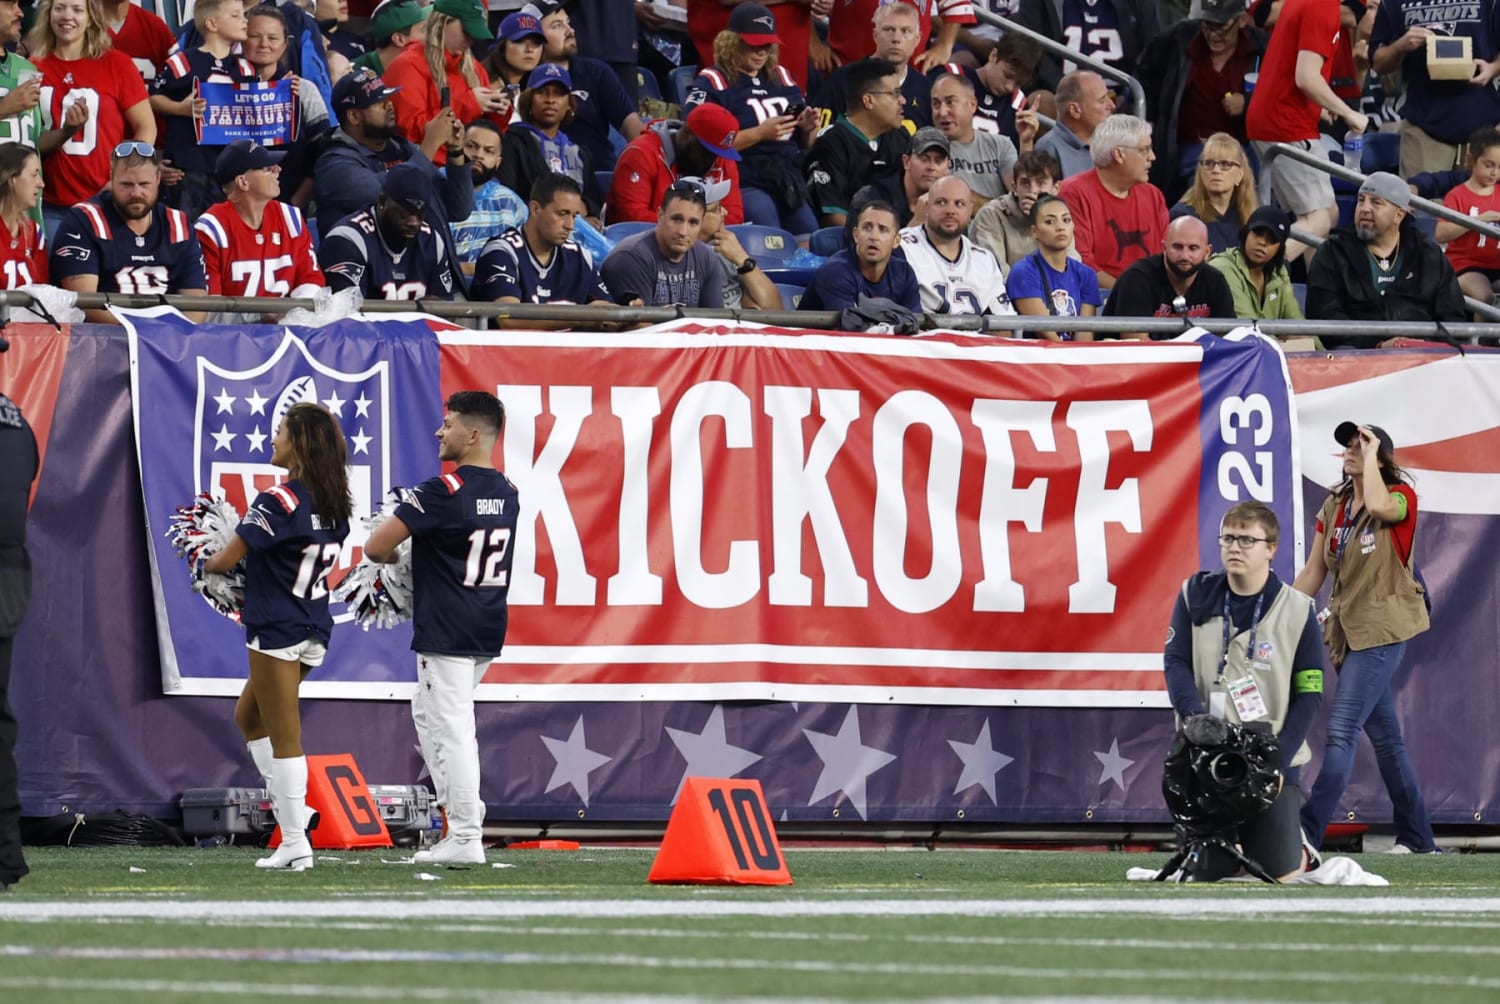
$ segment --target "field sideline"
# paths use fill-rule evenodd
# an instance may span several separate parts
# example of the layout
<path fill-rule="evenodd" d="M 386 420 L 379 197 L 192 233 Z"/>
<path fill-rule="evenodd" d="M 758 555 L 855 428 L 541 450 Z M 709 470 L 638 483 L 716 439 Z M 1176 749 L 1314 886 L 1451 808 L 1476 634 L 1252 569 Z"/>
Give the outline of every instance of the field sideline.
<path fill-rule="evenodd" d="M 579 852 L 490 851 L 485 868 L 437 871 L 403 863 L 404 851 L 321 852 L 315 870 L 300 874 L 258 872 L 250 849 L 28 848 L 33 874 L 0 899 L 0 997 L 20 1001 L 239 1001 L 284 999 L 453 1001 L 721 999 L 803 1001 L 933 1000 L 1447 1002 L 1500 1000 L 1500 855 L 1357 856 L 1365 868 L 1391 880 L 1388 888 L 1271 887 L 1258 885 L 1176 886 L 1126 882 L 1125 868 L 1160 863 L 1164 855 L 984 850 L 786 850 L 795 886 L 778 888 L 656 887 L 645 882 L 654 851 L 587 847 Z"/>

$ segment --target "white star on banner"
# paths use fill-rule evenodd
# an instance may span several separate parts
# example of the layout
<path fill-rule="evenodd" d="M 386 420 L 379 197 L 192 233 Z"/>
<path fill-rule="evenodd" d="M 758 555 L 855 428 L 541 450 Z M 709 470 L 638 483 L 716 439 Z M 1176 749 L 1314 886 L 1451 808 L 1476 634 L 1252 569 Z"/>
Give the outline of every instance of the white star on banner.
<path fill-rule="evenodd" d="M 589 750 L 586 744 L 583 716 L 579 715 L 568 740 L 563 740 L 542 736 L 541 740 L 557 763 L 545 789 L 547 793 L 571 783 L 586 808 L 590 795 L 588 775 L 593 771 L 610 762 L 614 758 Z"/>
<path fill-rule="evenodd" d="M 369 444 L 374 438 L 365 434 L 362 426 L 358 433 L 350 437 L 350 440 L 353 445 L 353 453 L 358 454 L 360 453 L 369 454 Z"/>
<path fill-rule="evenodd" d="M 362 391 L 359 398 L 355 400 L 356 412 L 356 418 L 361 417 L 368 417 L 369 408 L 373 401 L 367 398 Z"/>
<path fill-rule="evenodd" d="M 955 740 L 947 740 L 948 744 L 963 763 L 963 768 L 953 791 L 954 796 L 977 783 L 991 799 L 992 804 L 998 805 L 995 780 L 997 773 L 1013 762 L 1013 758 L 993 749 L 991 736 L 990 723 L 986 718 L 974 743 L 966 743 Z"/>
<path fill-rule="evenodd" d="M 672 799 L 675 805 L 687 777 L 730 778 L 761 759 L 760 755 L 728 743 L 725 734 L 723 706 L 715 706 L 700 734 L 669 727 L 664 729 L 687 762 L 682 778 Z"/>
<path fill-rule="evenodd" d="M 233 439 L 236 438 L 237 434 L 229 431 L 226 424 L 221 424 L 221 429 L 217 432 L 210 432 L 215 444 L 214 449 L 216 451 L 221 450 L 230 451 L 232 446 Z"/>
<path fill-rule="evenodd" d="M 342 418 L 342 408 L 346 402 L 338 396 L 335 389 L 329 398 L 323 400 L 323 402 L 330 412 L 337 417 Z"/>
<path fill-rule="evenodd" d="M 268 438 L 266 434 L 262 433 L 258 424 L 251 433 L 245 435 L 251 452 L 263 452 L 264 448 L 264 442 Z"/>
<path fill-rule="evenodd" d="M 416 752 L 422 764 L 417 780 L 420 781 L 425 778 L 431 778 L 430 772 L 425 760 L 420 744 L 414 744 L 413 748 Z"/>
<path fill-rule="evenodd" d="M 866 784 L 868 776 L 897 759 L 897 756 L 876 748 L 864 746 L 861 739 L 857 707 L 851 706 L 837 734 L 830 735 L 806 729 L 802 730 L 824 765 L 807 805 L 811 805 L 833 793 L 841 790 L 863 820 L 867 816 Z"/>
<path fill-rule="evenodd" d="M 1122 792 L 1126 791 L 1126 785 L 1123 778 L 1123 772 L 1137 761 L 1120 756 L 1118 740 L 1117 736 L 1112 741 L 1109 751 L 1105 752 L 1094 751 L 1093 755 L 1102 765 L 1101 775 L 1098 783 L 1102 785 L 1111 780 L 1117 784 Z"/>
<path fill-rule="evenodd" d="M 252 393 L 246 399 L 251 415 L 265 415 L 265 405 L 269 403 L 269 399 L 260 396 L 257 389 L 252 389 Z"/>
<path fill-rule="evenodd" d="M 221 394 L 213 398 L 217 406 L 217 410 L 216 414 L 233 413 L 232 405 L 237 398 L 228 394 L 227 388 L 221 388 Z"/>

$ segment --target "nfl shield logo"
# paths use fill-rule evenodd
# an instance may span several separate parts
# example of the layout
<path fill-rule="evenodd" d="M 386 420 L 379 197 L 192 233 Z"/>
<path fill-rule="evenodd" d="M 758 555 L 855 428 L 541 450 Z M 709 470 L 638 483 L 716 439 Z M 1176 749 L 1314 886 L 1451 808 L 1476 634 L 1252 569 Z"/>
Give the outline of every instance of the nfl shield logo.
<path fill-rule="evenodd" d="M 1272 643 L 1268 641 L 1262 641 L 1257 644 L 1256 648 L 1255 659 L 1262 661 L 1269 661 L 1273 655 L 1274 647 Z"/>

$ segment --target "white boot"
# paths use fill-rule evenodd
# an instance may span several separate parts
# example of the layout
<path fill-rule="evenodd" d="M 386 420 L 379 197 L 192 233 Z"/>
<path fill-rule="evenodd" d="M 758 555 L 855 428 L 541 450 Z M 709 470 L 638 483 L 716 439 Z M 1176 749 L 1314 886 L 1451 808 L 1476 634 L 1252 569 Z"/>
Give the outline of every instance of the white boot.
<path fill-rule="evenodd" d="M 304 827 L 306 818 L 307 761 L 305 756 L 287 758 L 274 758 L 272 762 L 270 787 L 275 814 L 282 830 L 282 844 L 270 855 L 255 862 L 258 868 L 300 871 L 311 869 L 314 864 L 313 852 Z"/>
<path fill-rule="evenodd" d="M 479 838 L 464 839 L 451 836 L 427 850 L 415 852 L 413 859 L 414 863 L 428 865 L 483 865 L 486 861 L 484 845 Z"/>
<path fill-rule="evenodd" d="M 247 741 L 246 746 L 257 769 L 269 790 L 271 782 L 272 765 L 274 761 L 270 737 L 262 737 L 257 739 Z M 319 812 L 309 806 L 305 806 L 303 825 L 303 830 L 310 831 L 317 829 L 320 819 Z"/>

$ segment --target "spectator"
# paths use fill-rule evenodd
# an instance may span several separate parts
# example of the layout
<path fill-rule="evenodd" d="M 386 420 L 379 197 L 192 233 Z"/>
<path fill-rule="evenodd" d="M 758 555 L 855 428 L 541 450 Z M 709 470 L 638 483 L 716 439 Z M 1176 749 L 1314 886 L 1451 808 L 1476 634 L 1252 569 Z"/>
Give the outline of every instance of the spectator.
<path fill-rule="evenodd" d="M 324 237 L 340 219 L 376 202 L 384 174 L 395 165 L 405 163 L 417 164 L 429 180 L 429 191 L 424 197 L 427 222 L 436 232 L 447 235 L 450 221 L 467 219 L 474 207 L 472 173 L 456 169 L 441 175 L 431 163 L 431 152 L 446 146 L 449 167 L 464 167 L 461 126 L 448 109 L 429 123 L 420 148 L 396 134 L 396 112 L 390 98 L 394 92 L 377 76 L 361 69 L 344 76 L 334 88 L 334 111 L 340 126 L 330 136 L 318 160 L 314 188 L 319 235 Z M 458 273 L 457 257 L 450 252 L 450 268 Z"/>
<path fill-rule="evenodd" d="M 166 120 L 166 133 L 162 153 L 185 175 L 175 184 L 167 186 L 163 198 L 195 220 L 219 195 L 213 180 L 215 160 L 223 145 L 201 143 L 197 131 L 206 107 L 206 100 L 198 96 L 198 82 L 249 84 L 261 79 L 251 65 L 237 53 L 247 39 L 247 21 L 242 0 L 198 0 L 193 9 L 193 23 L 202 40 L 201 46 L 180 49 L 168 59 L 151 88 L 150 107 Z"/>
<path fill-rule="evenodd" d="M 900 231 L 900 250 L 918 278 L 923 309 L 931 314 L 1012 315 L 1016 313 L 1007 294 L 1004 276 L 992 253 L 972 243 L 966 235 L 972 214 L 968 185 L 960 178 L 950 176 L 936 180 L 930 189 L 924 224 Z"/>
<path fill-rule="evenodd" d="M 298 82 L 295 87 L 301 117 L 296 138 L 283 147 L 286 156 L 281 165 L 279 181 L 282 187 L 279 198 L 304 210 L 311 199 L 313 188 L 312 168 L 315 155 L 329 131 L 329 111 L 319 90 L 309 83 Z M 289 29 L 284 13 L 273 4 L 265 3 L 251 9 L 247 18 L 247 40 L 244 47 L 244 55 L 262 81 L 271 81 L 293 76 L 287 61 Z"/>
<path fill-rule="evenodd" d="M 1240 230 L 1258 205 L 1254 184 L 1243 147 L 1227 133 L 1217 133 L 1206 140 L 1202 147 L 1193 184 L 1169 213 L 1170 218 L 1188 215 L 1199 217 L 1207 225 L 1212 246 L 1217 252 L 1238 246 Z"/>
<path fill-rule="evenodd" d="M 638 33 L 636 15 L 640 5 L 620 3 L 615 0 L 571 0 L 583 31 L 579 38 L 579 53 L 584 57 L 604 62 L 614 74 L 633 108 L 639 99 L 638 63 Z"/>
<path fill-rule="evenodd" d="M 798 305 L 799 310 L 839 311 L 855 306 L 861 296 L 886 298 L 918 314 L 922 309 L 920 288 L 915 272 L 903 256 L 895 254 L 901 240 L 895 213 L 889 204 L 873 200 L 862 205 L 855 211 L 852 228 L 852 245 L 835 253 L 818 269 Z"/>
<path fill-rule="evenodd" d="M 44 185 L 40 159 L 35 150 L 16 142 L 0 142 L 0 289 L 17 289 L 28 285 L 49 283 L 45 236 L 34 216 Z"/>
<path fill-rule="evenodd" d="M 741 153 L 741 193 L 748 221 L 801 234 L 817 229 L 818 221 L 808 204 L 808 188 L 799 168 L 803 150 L 811 144 L 818 120 L 817 110 L 807 107 L 803 92 L 787 70 L 778 64 L 780 40 L 776 33 L 776 20 L 768 8 L 754 2 L 736 5 L 726 29 L 715 42 L 716 63 L 696 76 L 687 100 L 690 105 L 706 101 L 724 107 L 736 117 L 739 127 L 733 146 Z"/>
<path fill-rule="evenodd" d="M 607 222 L 637 221 L 650 222 L 657 219 L 659 208 L 670 186 L 681 177 L 717 178 L 731 182 L 732 189 L 724 204 L 726 224 L 733 225 L 745 222 L 743 204 L 738 191 L 740 156 L 732 146 L 739 126 L 732 113 L 718 105 L 702 104 L 688 112 L 685 123 L 672 120 L 653 121 L 621 154 L 615 166 L 606 215 Z"/>
<path fill-rule="evenodd" d="M 1183 217 L 1170 222 L 1165 235 L 1163 252 L 1137 261 L 1122 273 L 1104 305 L 1103 316 L 1134 318 L 1140 317 L 1227 318 L 1235 316 L 1233 296 L 1223 275 L 1215 269 L 1203 267 L 1209 254 L 1207 229 L 1200 219 Z M 1130 332 L 1118 336 L 1145 340 L 1146 332 Z M 1171 339 L 1171 334 L 1152 334 L 1153 339 Z"/>
<path fill-rule="evenodd" d="M 919 16 L 915 7 L 905 0 L 893 0 L 877 8 L 873 21 L 875 46 L 873 58 L 890 64 L 896 77 L 894 96 L 901 104 L 902 123 L 908 135 L 918 128 L 931 124 L 931 83 L 926 75 L 913 69 L 909 64 L 917 47 L 921 42 Z M 863 60 L 842 66 L 825 79 L 817 101 L 823 110 L 820 125 L 825 128 L 859 104 L 848 79 L 853 67 L 867 61 Z"/>
<path fill-rule="evenodd" d="M 128 138 L 152 148 L 158 138 L 146 88 L 129 57 L 111 46 L 98 0 L 42 0 L 26 47 L 52 96 L 42 115 L 49 122 L 62 126 L 37 143 L 47 184 L 43 207 L 48 240 L 71 205 L 92 198 L 112 182 L 111 150 Z M 92 135 L 85 129 L 83 139 L 70 139 L 85 122 L 93 123 Z"/>
<path fill-rule="evenodd" d="M 809 64 L 810 38 L 815 37 L 812 27 L 812 15 L 828 16 L 833 6 L 832 0 L 783 0 L 778 5 L 778 34 L 783 38 L 784 64 L 799 87 L 806 91 L 809 85 Z M 733 7 L 747 0 L 686 0 L 687 30 L 695 48 L 698 67 L 714 66 L 715 59 L 714 44 L 718 34 L 726 29 Z M 689 61 L 685 53 L 684 62 Z"/>
<path fill-rule="evenodd" d="M 216 177 L 225 198 L 208 209 L 195 225 L 203 253 L 209 294 L 222 296 L 311 298 L 325 285 L 306 222 L 298 208 L 278 200 L 280 189 L 278 176 L 285 152 L 273 152 L 251 140 L 237 140 L 225 146 L 216 163 Z M 274 324 L 280 316 L 268 315 L 261 319 Z"/>
<path fill-rule="evenodd" d="M 1213 255 L 1209 260 L 1210 266 L 1219 271 L 1228 282 L 1233 300 L 1235 317 L 1257 319 L 1302 319 L 1303 315 L 1285 261 L 1285 249 L 1292 219 L 1286 211 L 1274 206 L 1262 206 L 1255 210 L 1241 229 L 1237 246 Z"/>
<path fill-rule="evenodd" d="M 540 64 L 545 48 L 545 35 L 538 17 L 524 9 L 505 17 L 501 23 L 496 41 L 484 61 L 484 68 L 497 87 L 504 86 L 513 93 L 519 91 L 533 70 Z"/>
<path fill-rule="evenodd" d="M 1037 134 L 1039 126 L 1038 111 L 1055 119 L 1057 114 L 1055 97 L 1049 90 L 1029 94 L 1022 88 L 1031 86 L 1042 50 L 1036 42 L 1013 32 L 989 50 L 989 56 L 977 69 L 955 62 L 944 64 L 945 72 L 963 75 L 973 87 L 976 100 L 975 127 L 980 130 L 998 132 L 1020 147 L 1029 149 Z"/>
<path fill-rule="evenodd" d="M 313 14 L 322 32 L 325 50 L 330 57 L 337 55 L 349 66 L 366 52 L 367 47 L 364 40 L 346 27 L 350 17 L 348 0 L 314 0 Z"/>
<path fill-rule="evenodd" d="M 80 292 L 204 295 L 207 291 L 202 251 L 190 221 L 181 211 L 159 204 L 160 155 L 147 144 L 128 140 L 112 150 L 109 189 L 69 209 L 62 219 L 49 261 L 49 274 L 62 288 Z M 84 311 L 86 320 L 103 324 L 120 323 L 108 309 L 89 309 Z M 202 312 L 184 312 L 192 320 L 203 321 Z"/>
<path fill-rule="evenodd" d="M 1246 75 L 1254 71 L 1266 48 L 1267 34 L 1250 23 L 1243 0 L 1194 0 L 1188 19 L 1170 26 L 1150 42 L 1139 63 L 1139 78 L 1149 88 L 1148 101 L 1155 124 L 1154 137 L 1157 158 L 1151 180 L 1173 200 L 1181 194 L 1198 164 L 1205 138 L 1223 132 L 1242 144 L 1245 140 Z"/>
<path fill-rule="evenodd" d="M 891 204 L 901 227 L 920 226 L 926 221 L 927 195 L 933 184 L 939 179 L 950 174 L 949 139 L 937 128 L 929 126 L 918 130 L 910 141 L 909 152 L 901 156 L 903 170 L 898 174 L 885 176 L 854 194 L 854 205 L 861 205 L 873 198 Z"/>
<path fill-rule="evenodd" d="M 1014 263 L 1005 283 L 1013 306 L 1020 315 L 1095 316 L 1102 302 L 1096 274 L 1069 254 L 1073 247 L 1073 222 L 1067 204 L 1055 195 L 1044 193 L 1033 200 L 1030 210 L 1030 236 L 1034 249 Z M 1043 331 L 1042 338 L 1055 341 L 1093 341 L 1093 334 L 1085 331 Z"/>
<path fill-rule="evenodd" d="M 465 130 L 464 157 L 474 183 L 474 209 L 467 218 L 450 224 L 455 251 L 465 273 L 470 275 L 484 246 L 493 236 L 522 225 L 527 220 L 527 203 L 499 180 L 499 169 L 502 163 L 502 136 L 500 128 L 491 119 L 479 118 L 469 123 Z M 460 164 L 442 171 L 465 169 L 465 165 Z"/>
<path fill-rule="evenodd" d="M 611 304 L 611 295 L 589 253 L 570 239 L 575 220 L 584 214 L 583 194 L 575 179 L 555 172 L 539 179 L 532 189 L 527 218 L 521 226 L 507 230 L 486 243 L 476 265 L 471 299 L 501 303 Z M 499 327 L 566 331 L 573 323 L 499 318 Z"/>
<path fill-rule="evenodd" d="M 898 88 L 898 69 L 885 60 L 872 58 L 842 68 L 849 112 L 840 116 L 817 138 L 803 165 L 809 182 L 811 202 L 823 226 L 842 226 L 848 216 L 853 194 L 864 186 L 899 173 L 909 134 L 902 128 L 901 92 Z"/>
<path fill-rule="evenodd" d="M 1056 98 L 1057 124 L 1036 142 L 1035 148 L 1050 153 L 1058 159 L 1064 179 L 1087 172 L 1093 167 L 1089 148 L 1095 129 L 1114 113 L 1114 102 L 1102 77 L 1091 71 L 1080 71 L 1066 75 L 1057 86 Z"/>
<path fill-rule="evenodd" d="M 1021 0 L 1016 20 L 1022 25 L 1053 39 L 1065 42 L 1070 49 L 1104 63 L 1126 74 L 1134 74 L 1136 59 L 1160 29 L 1154 0 L 1101 0 L 1095 3 L 1070 3 L 1063 0 Z M 1045 87 L 1058 87 L 1061 77 L 1074 71 L 1075 64 L 1044 54 L 1038 76 Z"/>
<path fill-rule="evenodd" d="M 909 59 L 913 67 L 924 74 L 949 61 L 962 29 L 977 24 L 972 0 L 915 0 L 913 6 L 918 15 L 914 53 Z M 828 45 L 840 63 L 850 63 L 875 54 L 875 48 L 866 25 L 873 22 L 885 0 L 845 0 L 834 6 L 828 17 Z M 933 35 L 932 26 L 934 13 L 939 17 L 939 29 L 936 38 L 929 47 L 927 42 Z"/>
<path fill-rule="evenodd" d="M 428 125 L 448 107 L 460 123 L 485 115 L 504 125 L 511 116 L 511 96 L 503 89 L 490 87 L 490 77 L 468 52 L 471 41 L 484 41 L 492 38 L 477 0 L 437 0 L 425 24 L 422 42 L 413 41 L 393 60 L 383 79 L 398 92 L 392 97 L 396 107 L 398 133 L 413 142 L 423 143 Z M 440 146 L 431 156 L 434 164 L 445 164 L 446 150 Z"/>
<path fill-rule="evenodd" d="M 950 141 L 950 174 L 963 179 L 971 189 L 975 210 L 1006 193 L 1013 181 L 1013 172 L 1018 154 L 1015 144 L 1007 137 L 995 132 L 976 130 L 975 125 L 977 102 L 972 84 L 962 75 L 942 73 L 932 86 L 932 115 L 934 124 Z M 1030 149 L 1029 138 L 1025 150 Z"/>
<path fill-rule="evenodd" d="M 1014 173 L 1014 190 L 987 204 L 976 213 L 969 234 L 975 242 L 991 251 L 1004 268 L 1012 266 L 1034 250 L 1032 210 L 1040 196 L 1057 194 L 1060 181 L 1060 168 L 1056 157 L 1044 151 L 1034 150 L 1018 157 Z M 1077 259 L 1078 253 L 1072 242 L 1073 222 L 1069 211 L 1068 228 L 1070 236 L 1068 255 Z"/>
<path fill-rule="evenodd" d="M 1500 222 L 1500 193 L 1496 189 L 1496 182 L 1500 180 L 1500 130 L 1485 126 L 1474 133 L 1468 142 L 1468 160 L 1473 165 L 1469 178 L 1451 189 L 1442 200 L 1448 208 L 1493 225 Z M 1490 303 L 1494 297 L 1493 284 L 1500 279 L 1500 244 L 1458 224 L 1441 219 L 1436 221 L 1434 239 L 1445 246 L 1445 255 L 1456 274 L 1459 285 L 1465 295 L 1482 303 Z"/>
<path fill-rule="evenodd" d="M 369 22 L 369 36 L 374 44 L 365 53 L 354 60 L 350 70 L 367 69 L 380 76 L 391 63 L 410 42 L 423 38 L 422 26 L 431 9 L 413 0 L 384 0 L 374 11 Z"/>
<path fill-rule="evenodd" d="M 661 204 L 656 227 L 623 239 L 604 261 L 601 271 L 606 285 L 618 300 L 640 299 L 645 306 L 689 306 L 719 309 L 723 307 L 722 271 L 714 250 L 699 240 L 706 204 L 705 192 L 700 182 L 679 180 L 670 185 Z"/>
<path fill-rule="evenodd" d="M 101 0 L 102 20 L 109 34 L 113 47 L 130 57 L 147 86 L 154 81 L 176 44 L 172 31 L 158 15 L 129 0 Z"/>
<path fill-rule="evenodd" d="M 588 152 L 594 164 L 603 170 L 614 163 L 616 154 L 609 135 L 611 125 L 628 141 L 638 136 L 644 127 L 632 97 L 626 92 L 610 65 L 599 59 L 579 55 L 578 41 L 569 16 L 562 3 L 553 0 L 542 5 L 541 25 L 546 39 L 542 61 L 557 64 L 567 71 L 573 83 L 574 115 L 564 130 L 572 140 Z"/>
<path fill-rule="evenodd" d="M 1491 4 L 1444 4 L 1435 6 L 1422 0 L 1386 0 L 1375 5 L 1377 11 L 1369 42 L 1372 68 L 1377 75 L 1399 71 L 1405 87 L 1400 136 L 1399 170 L 1402 177 L 1462 167 L 1465 140 L 1477 129 L 1494 125 L 1500 118 L 1500 99 L 1492 82 L 1500 72 L 1500 20 Z M 1458 80 L 1433 80 L 1428 69 L 1427 43 L 1437 30 L 1442 38 L 1470 38 L 1475 65 L 1472 77 Z M 1434 20 L 1433 13 L 1441 11 L 1441 20 Z"/>
<path fill-rule="evenodd" d="M 1404 180 L 1383 171 L 1367 176 L 1358 193 L 1353 227 L 1336 229 L 1317 250 L 1308 269 L 1306 312 L 1311 319 L 1365 321 L 1463 321 L 1467 314 L 1463 294 L 1449 262 L 1437 244 L 1410 224 L 1410 190 Z M 1325 345 L 1332 348 L 1350 344 L 1370 347 L 1351 338 L 1323 335 Z"/>
<path fill-rule="evenodd" d="M 430 297 L 446 300 L 454 299 L 457 285 L 443 237 L 423 219 L 432 190 L 430 175 L 418 164 L 397 164 L 384 174 L 375 203 L 344 218 L 328 233 L 319 250 L 319 261 L 329 288 L 335 292 L 356 287 L 364 299 L 419 300 Z"/>
<path fill-rule="evenodd" d="M 0 96 L 0 144 L 19 143 L 36 149 L 42 138 L 45 126 L 41 106 L 43 81 L 39 69 L 23 56 L 12 51 L 21 38 L 23 15 L 19 0 L 0 0 Z M 67 137 L 58 129 L 55 145 L 60 145 Z"/>
<path fill-rule="evenodd" d="M 1327 235 L 1337 219 L 1337 209 L 1329 175 L 1285 156 L 1267 162 L 1266 155 L 1272 143 L 1284 142 L 1319 156 L 1327 156 L 1320 140 L 1319 115 L 1325 111 L 1344 122 L 1357 134 L 1365 132 L 1367 118 L 1347 105 L 1329 86 L 1334 54 L 1340 31 L 1340 5 L 1323 0 L 1285 0 L 1258 74 L 1258 79 L 1246 116 L 1246 135 L 1252 142 L 1263 172 L 1259 187 L 1261 197 L 1295 213 L 1297 228 L 1319 237 Z M 1301 242 L 1288 241 L 1287 257 L 1294 260 L 1305 251 Z"/>
<path fill-rule="evenodd" d="M 1152 160 L 1151 125 L 1133 116 L 1115 114 L 1104 121 L 1094 132 L 1089 149 L 1095 168 L 1084 174 L 1070 177 L 1059 186 L 1059 195 L 1068 203 L 1076 224 L 1076 244 L 1083 262 L 1096 270 L 1102 291 L 1112 289 L 1117 278 L 1131 263 L 1159 252 L 1168 217 L 1162 193 L 1147 181 Z"/>
<path fill-rule="evenodd" d="M 746 252 L 735 233 L 723 223 L 723 201 L 730 191 L 729 182 L 698 179 L 683 179 L 700 183 L 704 189 L 706 204 L 699 239 L 716 252 L 723 274 L 723 306 L 730 309 L 780 310 L 783 306 L 780 292 L 773 281 L 759 266 L 758 262 Z"/>
<path fill-rule="evenodd" d="M 543 63 L 531 73 L 527 88 L 518 97 L 520 119 L 507 130 L 502 141 L 503 156 L 499 171 L 500 181 L 514 192 L 530 191 L 535 184 L 550 173 L 563 173 L 578 182 L 585 197 L 589 217 L 597 221 L 602 212 L 603 199 L 594 174 L 594 165 L 588 152 L 573 141 L 562 129 L 577 108 L 568 71 L 558 64 Z"/>

